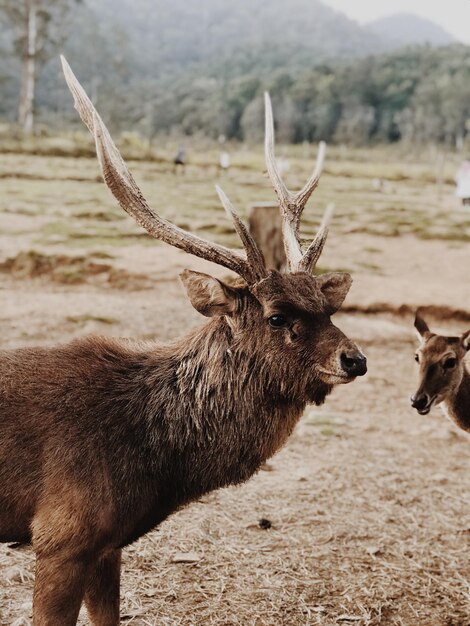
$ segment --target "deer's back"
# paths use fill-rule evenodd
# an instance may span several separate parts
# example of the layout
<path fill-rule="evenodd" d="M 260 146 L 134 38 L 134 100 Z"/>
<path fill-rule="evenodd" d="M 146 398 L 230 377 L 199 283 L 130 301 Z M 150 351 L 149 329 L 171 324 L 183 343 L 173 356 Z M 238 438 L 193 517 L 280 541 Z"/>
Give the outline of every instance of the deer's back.
<path fill-rule="evenodd" d="M 125 453 L 126 442 L 135 439 L 139 428 L 137 411 L 132 408 L 134 386 L 138 386 L 149 355 L 130 344 L 105 338 L 88 338 L 63 346 L 51 348 L 30 348 L 0 352 L 0 541 L 25 541 L 30 539 L 30 523 L 45 493 L 55 494 L 59 505 L 62 494 L 77 493 L 77 507 L 80 507 L 80 494 L 85 494 L 88 501 L 109 501 L 110 480 L 109 473 L 110 463 L 119 464 L 119 455 Z"/>

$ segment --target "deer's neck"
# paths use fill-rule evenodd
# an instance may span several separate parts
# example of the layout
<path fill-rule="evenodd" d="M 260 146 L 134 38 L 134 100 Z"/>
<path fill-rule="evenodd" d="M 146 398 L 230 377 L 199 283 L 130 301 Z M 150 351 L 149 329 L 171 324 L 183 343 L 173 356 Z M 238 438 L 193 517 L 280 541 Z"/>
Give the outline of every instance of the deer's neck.
<path fill-rule="evenodd" d="M 302 388 L 299 372 L 289 372 L 285 363 L 273 363 L 254 339 L 250 344 L 237 340 L 229 326 L 221 320 L 214 320 L 200 330 L 172 345 L 162 348 L 156 358 L 165 363 L 164 375 L 159 364 L 150 374 L 152 391 L 147 404 L 147 413 L 151 426 L 161 432 L 175 456 L 175 463 L 178 467 L 177 475 L 172 477 L 192 496 L 226 485 L 246 480 L 271 456 L 282 446 L 300 417 L 308 401 Z M 322 401 L 330 389 L 322 386 L 317 392 Z"/>
<path fill-rule="evenodd" d="M 443 402 L 446 411 L 449 416 L 459 427 L 468 432 L 470 432 L 470 373 L 464 366 L 464 372 L 461 383 L 451 398 Z"/>

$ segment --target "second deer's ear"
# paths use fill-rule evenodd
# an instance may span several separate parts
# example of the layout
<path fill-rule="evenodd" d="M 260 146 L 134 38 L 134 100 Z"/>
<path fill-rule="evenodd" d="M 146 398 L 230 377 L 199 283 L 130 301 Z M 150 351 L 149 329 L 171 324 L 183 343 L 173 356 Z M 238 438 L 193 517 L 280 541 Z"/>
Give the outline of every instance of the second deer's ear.
<path fill-rule="evenodd" d="M 462 335 L 462 341 L 464 348 L 468 351 L 470 351 L 470 330 L 469 330 Z"/>
<path fill-rule="evenodd" d="M 347 273 L 328 273 L 316 277 L 317 282 L 327 302 L 328 311 L 329 315 L 335 313 L 342 305 L 349 291 L 352 284 L 352 277 Z"/>
<path fill-rule="evenodd" d="M 418 335 L 418 338 L 425 338 L 430 335 L 430 330 L 427 324 L 418 312 L 416 312 L 414 324 L 416 330 Z"/>
<path fill-rule="evenodd" d="M 192 305 L 199 312 L 207 317 L 227 315 L 232 315 L 237 309 L 238 295 L 236 290 L 230 287 L 221 281 L 206 274 L 188 270 L 184 270 L 180 275 L 181 280 L 185 288 Z"/>

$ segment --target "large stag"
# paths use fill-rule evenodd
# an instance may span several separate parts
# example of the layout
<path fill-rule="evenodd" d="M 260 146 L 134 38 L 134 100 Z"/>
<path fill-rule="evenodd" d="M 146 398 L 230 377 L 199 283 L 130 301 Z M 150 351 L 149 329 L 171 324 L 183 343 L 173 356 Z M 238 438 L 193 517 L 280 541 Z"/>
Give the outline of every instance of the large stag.
<path fill-rule="evenodd" d="M 277 172 L 274 154 L 273 120 L 269 99 L 266 95 L 266 157 L 268 172 L 279 199 L 289 273 L 267 271 L 260 251 L 222 190 L 218 193 L 245 247 L 246 257 L 175 227 L 150 208 L 128 170 L 103 123 L 64 59 L 64 72 L 80 116 L 93 134 L 104 179 L 123 209 L 156 238 L 234 271 L 244 280 L 235 287 L 205 274 L 186 270 L 181 277 L 192 305 L 211 320 L 181 339 L 163 345 L 93 337 L 52 348 L 28 348 L 1 352 L 0 390 L 0 540 L 31 543 L 37 555 L 32 618 L 36 626 L 67 626 L 75 624 L 83 599 L 93 625 L 113 626 L 119 623 L 120 550 L 149 531 L 177 509 L 214 489 L 247 480 L 286 440 L 308 403 L 321 404 L 336 384 L 347 383 L 366 373 L 366 360 L 359 350 L 329 319 L 339 309 L 352 283 L 349 274 L 311 275 L 327 237 L 328 215 L 314 241 L 303 254 L 299 239 L 299 223 L 304 206 L 317 185 L 323 158 L 321 153 L 313 175 L 299 194 L 290 193 Z"/>
<path fill-rule="evenodd" d="M 433 333 L 418 311 L 415 318 L 415 327 L 420 340 L 420 345 L 415 355 L 415 359 L 419 364 L 419 388 L 411 398 L 412 406 L 422 415 L 428 414 L 434 405 L 441 405 L 446 415 L 463 430 L 470 432 L 470 372 L 466 364 L 466 357 L 470 349 L 470 330 L 459 336 L 445 336 Z"/>

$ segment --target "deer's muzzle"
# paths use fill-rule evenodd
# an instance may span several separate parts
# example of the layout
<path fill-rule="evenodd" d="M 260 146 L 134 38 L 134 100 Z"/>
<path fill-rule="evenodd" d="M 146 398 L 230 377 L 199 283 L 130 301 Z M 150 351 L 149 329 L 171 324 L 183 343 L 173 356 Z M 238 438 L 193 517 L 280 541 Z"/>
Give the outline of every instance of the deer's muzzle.
<path fill-rule="evenodd" d="M 344 371 L 348 376 L 353 377 L 362 376 L 367 373 L 367 358 L 358 350 L 353 351 L 346 351 L 341 354 L 340 359 L 341 366 Z"/>
<path fill-rule="evenodd" d="M 426 415 L 430 412 L 433 402 L 434 398 L 432 398 L 426 393 L 420 393 L 411 396 L 410 400 L 411 400 L 412 407 L 416 409 L 420 415 Z"/>

